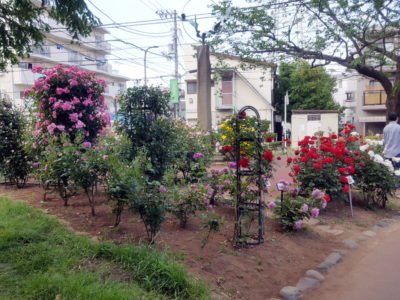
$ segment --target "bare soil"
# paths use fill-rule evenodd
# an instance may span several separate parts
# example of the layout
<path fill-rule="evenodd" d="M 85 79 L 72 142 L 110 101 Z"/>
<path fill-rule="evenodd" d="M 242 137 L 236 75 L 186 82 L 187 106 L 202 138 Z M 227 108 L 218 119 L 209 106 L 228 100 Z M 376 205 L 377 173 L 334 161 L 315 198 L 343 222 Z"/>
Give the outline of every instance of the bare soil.
<path fill-rule="evenodd" d="M 281 231 L 274 220 L 267 218 L 266 225 L 265 243 L 251 248 L 235 249 L 232 245 L 232 239 L 234 219 L 234 208 L 227 206 L 216 207 L 215 211 L 224 217 L 225 221 L 220 231 L 211 235 L 205 247 L 200 248 L 206 233 L 201 226 L 200 213 L 189 221 L 186 229 L 179 228 L 179 222 L 172 216 L 168 216 L 157 239 L 157 246 L 162 250 L 166 249 L 174 252 L 174 257 L 182 262 L 193 275 L 205 281 L 216 294 L 225 295 L 227 299 L 243 299 L 260 300 L 278 296 L 280 290 L 283 286 L 295 284 L 305 271 L 316 266 L 334 249 L 342 249 L 342 240 L 356 235 L 374 225 L 377 221 L 394 213 L 391 209 L 375 211 L 369 211 L 358 207 L 354 208 L 355 218 L 351 218 L 349 208 L 343 203 L 332 201 L 327 209 L 320 216 L 321 224 L 326 224 L 345 231 L 342 235 L 336 236 L 318 233 L 312 225 L 302 232 L 289 233 Z M 0 195 L 25 202 L 48 213 L 57 217 L 78 233 L 91 235 L 95 240 L 111 240 L 117 243 L 146 243 L 145 229 L 139 217 L 128 211 L 124 211 L 121 224 L 114 229 L 114 216 L 111 208 L 107 203 L 104 194 L 100 191 L 96 197 L 96 216 L 92 217 L 86 196 L 82 193 L 71 198 L 69 207 L 64 207 L 62 201 L 54 194 L 48 196 L 48 201 L 43 202 L 43 188 L 33 184 L 21 189 L 0 185 Z M 283 175 L 287 173 L 282 162 L 275 173 Z M 283 177 L 275 176 L 276 181 Z M 269 197 L 277 196 L 276 192 Z"/>

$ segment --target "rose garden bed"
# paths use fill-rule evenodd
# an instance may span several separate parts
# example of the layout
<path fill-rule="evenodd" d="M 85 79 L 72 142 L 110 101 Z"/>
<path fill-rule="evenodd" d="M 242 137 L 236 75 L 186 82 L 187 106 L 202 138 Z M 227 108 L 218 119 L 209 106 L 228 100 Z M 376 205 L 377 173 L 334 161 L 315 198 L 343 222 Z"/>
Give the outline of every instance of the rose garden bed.
<path fill-rule="evenodd" d="M 228 206 L 215 207 L 215 211 L 225 219 L 220 231 L 211 235 L 205 247 L 201 246 L 206 233 L 201 224 L 200 213 L 189 221 L 186 229 L 181 229 L 177 220 L 172 216 L 167 216 L 167 220 L 162 226 L 155 247 L 171 251 L 172 256 L 186 266 L 191 273 L 205 281 L 213 291 L 215 298 L 238 299 L 267 299 L 278 295 L 281 288 L 286 285 L 294 285 L 305 271 L 315 266 L 334 249 L 342 249 L 342 239 L 350 238 L 374 224 L 380 219 L 390 216 L 395 213 L 394 205 L 390 206 L 394 209 L 371 211 L 356 206 L 354 211 L 355 215 L 351 218 L 348 206 L 341 202 L 331 202 L 328 209 L 323 212 L 319 219 L 321 224 L 345 231 L 337 236 L 319 231 L 313 226 L 309 226 L 304 231 L 289 233 L 282 231 L 275 221 L 267 218 L 264 244 L 252 248 L 236 249 L 232 246 L 232 236 L 234 220 L 234 209 Z M 123 244 L 146 242 L 143 225 L 138 216 L 126 211 L 118 228 L 113 227 L 115 219 L 102 191 L 99 191 L 95 217 L 91 216 L 88 201 L 83 193 L 71 198 L 69 207 L 64 207 L 59 199 L 54 195 L 50 195 L 47 202 L 42 202 L 43 194 L 42 188 L 34 184 L 28 184 L 26 188 L 20 189 L 2 185 L 0 189 L 0 195 L 25 202 L 63 220 L 77 233 L 90 235 L 96 240 L 110 240 Z M 284 171 L 279 168 L 277 174 Z"/>

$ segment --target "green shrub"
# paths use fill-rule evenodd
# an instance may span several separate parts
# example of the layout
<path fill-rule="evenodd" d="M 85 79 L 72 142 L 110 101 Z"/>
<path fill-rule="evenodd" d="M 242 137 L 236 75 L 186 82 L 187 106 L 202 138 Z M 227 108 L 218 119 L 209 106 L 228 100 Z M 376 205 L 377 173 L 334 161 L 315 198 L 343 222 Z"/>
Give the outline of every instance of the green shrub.
<path fill-rule="evenodd" d="M 18 110 L 13 107 L 11 103 L 4 99 L 0 99 L 0 172 L 5 178 L 8 181 L 12 184 L 16 184 L 19 188 L 24 186 L 30 170 L 30 164 L 27 153 L 24 149 L 23 140 L 24 140 L 23 136 L 24 124 L 22 115 Z"/>

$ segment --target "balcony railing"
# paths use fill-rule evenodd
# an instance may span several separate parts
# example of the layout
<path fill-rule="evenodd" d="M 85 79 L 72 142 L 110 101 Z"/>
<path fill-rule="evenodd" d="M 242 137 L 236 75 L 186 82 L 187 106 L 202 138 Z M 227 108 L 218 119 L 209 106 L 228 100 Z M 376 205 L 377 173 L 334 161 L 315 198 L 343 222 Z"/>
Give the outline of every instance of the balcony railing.
<path fill-rule="evenodd" d="M 384 90 L 376 90 L 374 91 L 364 91 L 363 96 L 363 104 L 364 106 L 375 105 L 384 105 L 386 104 L 387 96 Z"/>

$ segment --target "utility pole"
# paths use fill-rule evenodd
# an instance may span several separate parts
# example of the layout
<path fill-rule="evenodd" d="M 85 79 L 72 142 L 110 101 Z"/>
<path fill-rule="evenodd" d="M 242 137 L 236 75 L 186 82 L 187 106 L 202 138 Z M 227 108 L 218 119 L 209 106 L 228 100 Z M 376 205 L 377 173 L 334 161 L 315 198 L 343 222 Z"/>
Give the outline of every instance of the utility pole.
<path fill-rule="evenodd" d="M 283 129 L 284 143 L 284 151 L 286 154 L 287 148 L 287 106 L 289 103 L 289 99 L 288 92 L 287 92 L 284 98 L 284 125 Z"/>
<path fill-rule="evenodd" d="M 175 9 L 174 11 L 174 51 L 175 71 L 175 79 L 176 79 L 178 83 L 178 88 L 179 86 L 179 81 L 178 56 L 178 39 L 177 20 L 177 13 Z M 177 104 L 174 105 L 176 105 L 175 110 L 176 118 L 179 118 L 180 116 L 180 99 L 179 99 Z"/>
<path fill-rule="evenodd" d="M 173 18 L 174 24 L 173 33 L 173 37 L 174 59 L 175 69 L 174 76 L 175 78 L 178 83 L 178 87 L 180 86 L 179 83 L 179 68 L 178 47 L 178 37 L 177 18 L 177 14 L 176 10 L 171 11 L 169 10 L 163 10 L 161 11 L 157 11 L 156 13 L 158 14 L 161 19 Z M 177 119 L 180 115 L 180 99 L 178 99 L 178 103 L 174 103 L 174 114 Z"/>

